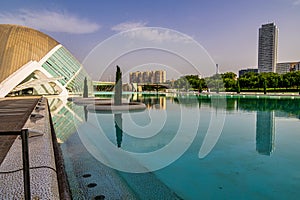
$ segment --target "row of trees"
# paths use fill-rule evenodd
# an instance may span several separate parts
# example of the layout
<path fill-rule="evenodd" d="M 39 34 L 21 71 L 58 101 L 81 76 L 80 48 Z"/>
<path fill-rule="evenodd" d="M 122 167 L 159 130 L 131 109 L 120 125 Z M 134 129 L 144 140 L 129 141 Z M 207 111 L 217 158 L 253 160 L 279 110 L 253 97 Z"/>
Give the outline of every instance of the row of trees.
<path fill-rule="evenodd" d="M 228 72 L 221 74 L 216 74 L 210 77 L 204 78 L 200 78 L 196 75 L 190 75 L 184 76 L 176 80 L 172 86 L 172 88 L 187 90 L 194 90 L 202 92 L 202 90 L 221 91 L 234 91 L 238 92 L 243 91 L 266 91 L 271 89 L 280 91 L 285 90 L 298 90 L 300 86 L 300 70 L 295 72 L 289 72 L 285 74 L 280 74 L 271 72 L 267 73 L 261 73 L 249 72 L 238 78 L 236 74 L 232 72 Z"/>
<path fill-rule="evenodd" d="M 174 82 L 172 86 L 172 88 L 182 89 L 187 91 L 188 90 L 196 90 L 200 92 L 202 92 L 203 89 L 207 89 L 207 85 L 205 79 L 201 78 L 200 78 L 196 75 L 189 75 L 181 77 L 175 81 Z"/>
<path fill-rule="evenodd" d="M 295 71 L 297 72 L 289 72 L 285 74 L 279 74 L 271 72 L 267 73 L 255 73 L 251 72 L 247 73 L 238 79 L 241 88 L 255 89 L 264 88 L 264 87 L 276 89 L 280 88 L 284 88 L 286 89 L 290 88 L 294 88 L 298 89 L 300 85 L 300 71 Z"/>

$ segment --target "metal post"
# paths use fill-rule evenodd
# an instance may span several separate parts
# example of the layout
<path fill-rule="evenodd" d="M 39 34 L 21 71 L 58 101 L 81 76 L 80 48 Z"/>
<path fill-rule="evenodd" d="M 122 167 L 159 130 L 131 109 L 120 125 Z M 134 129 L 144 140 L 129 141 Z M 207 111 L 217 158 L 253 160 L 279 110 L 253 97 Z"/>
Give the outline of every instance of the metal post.
<path fill-rule="evenodd" d="M 22 152 L 23 166 L 23 170 L 24 188 L 24 194 L 25 200 L 30 200 L 31 196 L 30 189 L 30 181 L 29 164 L 29 157 L 28 140 L 28 129 L 24 129 L 21 131 L 22 147 Z"/>

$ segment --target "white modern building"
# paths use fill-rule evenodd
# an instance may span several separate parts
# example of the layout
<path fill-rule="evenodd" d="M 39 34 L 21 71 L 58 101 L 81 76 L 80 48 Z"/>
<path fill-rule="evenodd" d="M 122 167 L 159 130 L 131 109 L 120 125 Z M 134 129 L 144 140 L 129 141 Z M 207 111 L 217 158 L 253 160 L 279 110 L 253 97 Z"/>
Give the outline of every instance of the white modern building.
<path fill-rule="evenodd" d="M 288 73 L 286 72 L 300 71 L 300 62 L 283 62 L 281 63 L 277 63 L 276 69 L 276 73 L 283 74 Z"/>
<path fill-rule="evenodd" d="M 277 57 L 278 43 L 278 29 L 274 23 L 268 23 L 270 24 L 265 24 L 260 27 L 262 28 L 259 28 L 259 32 L 258 51 L 258 68 L 259 72 L 276 72 Z"/>
<path fill-rule="evenodd" d="M 92 85 L 89 77 L 79 62 L 65 47 L 49 36 L 41 32 L 24 26 L 4 24 L 0 24 L 0 97 L 19 95 L 27 94 L 28 95 L 47 95 L 51 94 L 55 95 L 82 94 L 83 89 L 84 79 L 87 77 L 91 94 L 92 89 Z"/>
<path fill-rule="evenodd" d="M 164 70 L 157 70 L 153 71 L 142 71 L 144 72 L 138 71 L 134 72 L 130 72 L 129 77 L 130 83 L 162 83 L 166 82 L 166 71 Z"/>

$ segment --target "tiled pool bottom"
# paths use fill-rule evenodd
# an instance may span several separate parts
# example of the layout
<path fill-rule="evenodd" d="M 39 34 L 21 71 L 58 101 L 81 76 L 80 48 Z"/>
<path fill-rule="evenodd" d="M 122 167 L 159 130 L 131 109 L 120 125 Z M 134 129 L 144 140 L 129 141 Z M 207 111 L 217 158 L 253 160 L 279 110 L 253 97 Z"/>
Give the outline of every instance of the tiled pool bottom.
<path fill-rule="evenodd" d="M 150 173 L 139 174 L 123 173 L 118 172 L 104 165 L 89 154 L 89 153 L 82 144 L 80 139 L 77 133 L 74 133 L 66 142 L 61 145 L 65 163 L 65 167 L 73 199 L 75 200 L 90 199 L 124 199 L 128 200 L 135 199 L 162 199 L 167 200 L 180 199 L 175 193 L 157 179 L 154 174 Z"/>

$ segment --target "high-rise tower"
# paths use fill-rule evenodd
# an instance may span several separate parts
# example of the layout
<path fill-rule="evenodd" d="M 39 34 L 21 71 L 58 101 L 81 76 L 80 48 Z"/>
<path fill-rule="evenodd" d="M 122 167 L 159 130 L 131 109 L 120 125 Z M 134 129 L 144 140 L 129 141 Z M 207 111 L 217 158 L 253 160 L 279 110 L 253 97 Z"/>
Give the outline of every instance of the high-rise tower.
<path fill-rule="evenodd" d="M 274 23 L 270 23 L 268 24 L 264 24 L 259 30 L 258 52 L 258 66 L 259 72 L 276 72 L 277 55 L 278 39 L 278 29 Z"/>

